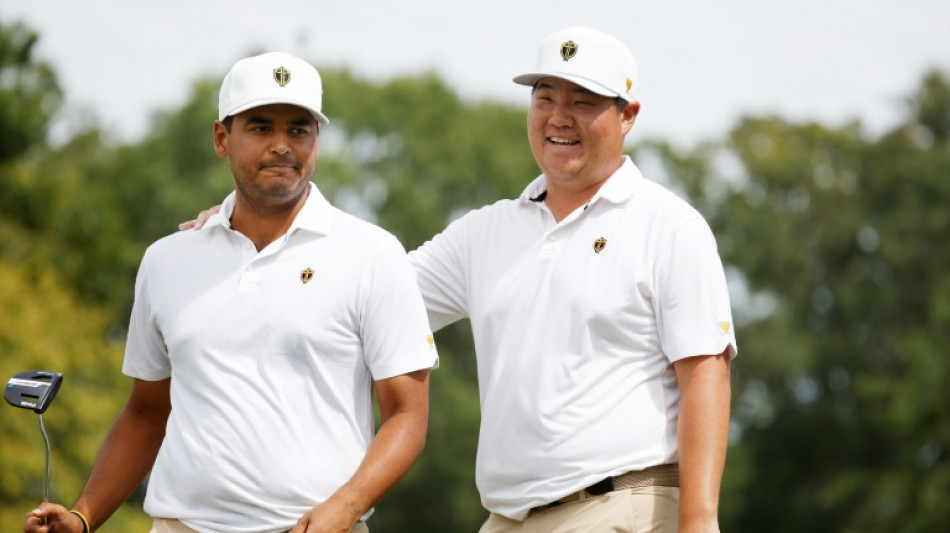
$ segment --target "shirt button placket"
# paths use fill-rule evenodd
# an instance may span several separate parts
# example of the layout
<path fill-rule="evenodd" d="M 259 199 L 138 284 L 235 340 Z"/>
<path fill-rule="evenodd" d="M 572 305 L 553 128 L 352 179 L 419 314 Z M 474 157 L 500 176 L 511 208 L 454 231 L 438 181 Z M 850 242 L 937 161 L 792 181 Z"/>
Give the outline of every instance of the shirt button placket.
<path fill-rule="evenodd" d="M 556 253 L 559 246 L 558 237 L 556 234 L 552 233 L 545 238 L 545 242 L 541 246 L 540 257 L 545 259 L 553 257 Z"/>

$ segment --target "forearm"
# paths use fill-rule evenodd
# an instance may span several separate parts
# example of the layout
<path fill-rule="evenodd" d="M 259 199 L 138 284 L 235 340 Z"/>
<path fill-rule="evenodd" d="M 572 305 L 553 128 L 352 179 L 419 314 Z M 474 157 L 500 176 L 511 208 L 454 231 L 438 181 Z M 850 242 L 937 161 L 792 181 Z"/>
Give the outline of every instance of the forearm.
<path fill-rule="evenodd" d="M 680 475 L 680 524 L 682 530 L 695 523 L 714 527 L 718 522 L 718 501 L 728 442 L 730 391 L 728 364 L 719 356 L 706 356 L 691 361 L 688 373 L 677 369 L 682 391 L 678 423 L 678 440 Z"/>
<path fill-rule="evenodd" d="M 382 424 L 360 465 L 352 477 L 325 501 L 315 506 L 298 521 L 290 533 L 348 532 L 364 513 L 374 505 L 397 481 L 405 475 L 424 447 L 428 418 L 428 370 L 422 370 L 376 382 Z"/>
<path fill-rule="evenodd" d="M 126 405 L 117 417 L 97 453 L 90 476 L 82 492 L 73 507 L 85 515 L 93 529 L 100 527 L 126 500 L 145 478 L 153 464 L 164 437 L 167 414 L 144 412 L 133 405 Z"/>
<path fill-rule="evenodd" d="M 379 397 L 379 410 L 382 423 L 362 462 L 352 477 L 325 502 L 315 508 L 316 514 L 343 516 L 349 528 L 405 475 L 425 446 L 426 433 L 429 423 L 429 370 L 419 371 L 376 382 L 376 391 Z"/>
<path fill-rule="evenodd" d="M 340 504 L 352 517 L 354 523 L 400 480 L 408 471 L 424 448 L 427 425 L 427 417 L 423 414 L 411 412 L 396 413 L 382 424 L 362 463 L 351 479 L 333 494 L 328 503 Z"/>

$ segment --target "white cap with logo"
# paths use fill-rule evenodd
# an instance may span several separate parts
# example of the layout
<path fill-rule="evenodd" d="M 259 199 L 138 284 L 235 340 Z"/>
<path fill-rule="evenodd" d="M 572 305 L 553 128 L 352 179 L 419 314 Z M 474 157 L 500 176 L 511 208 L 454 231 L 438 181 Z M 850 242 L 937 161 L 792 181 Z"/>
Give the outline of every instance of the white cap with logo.
<path fill-rule="evenodd" d="M 235 115 L 252 108 L 272 104 L 290 104 L 305 108 L 313 114 L 319 124 L 328 124 L 329 120 L 322 113 L 322 82 L 318 71 L 308 62 L 288 54 L 277 52 L 271 52 L 243 59 L 235 63 L 224 79 L 219 94 L 219 121 L 230 115 Z"/>
<path fill-rule="evenodd" d="M 599 95 L 611 97 L 619 97 L 629 102 L 634 101 L 634 94 L 637 83 L 637 66 L 633 54 L 621 41 L 609 34 L 586 27 L 571 27 L 551 33 L 543 40 L 538 53 L 537 68 L 534 72 L 519 75 L 512 80 L 519 84 L 533 86 L 540 79 L 546 77 L 555 77 L 564 79 L 577 84 Z"/>

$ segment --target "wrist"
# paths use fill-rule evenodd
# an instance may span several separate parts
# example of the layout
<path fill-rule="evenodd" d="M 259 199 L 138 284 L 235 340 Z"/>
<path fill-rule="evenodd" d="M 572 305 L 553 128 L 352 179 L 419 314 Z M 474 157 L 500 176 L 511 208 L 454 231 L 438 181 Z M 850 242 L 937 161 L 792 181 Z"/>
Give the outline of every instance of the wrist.
<path fill-rule="evenodd" d="M 331 497 L 324 503 L 329 503 L 334 506 L 339 513 L 346 518 L 351 525 L 359 521 L 365 511 L 364 509 L 361 509 L 359 503 L 344 493 L 338 492 Z"/>
<path fill-rule="evenodd" d="M 69 512 L 75 516 L 78 517 L 82 524 L 83 533 L 93 533 L 91 528 L 87 517 L 80 511 L 72 508 Z"/>

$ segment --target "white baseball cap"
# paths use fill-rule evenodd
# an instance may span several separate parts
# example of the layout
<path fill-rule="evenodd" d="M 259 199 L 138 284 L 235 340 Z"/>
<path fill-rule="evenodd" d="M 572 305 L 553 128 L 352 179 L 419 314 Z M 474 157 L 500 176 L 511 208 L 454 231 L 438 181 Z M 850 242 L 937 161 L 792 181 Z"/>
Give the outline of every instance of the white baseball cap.
<path fill-rule="evenodd" d="M 611 97 L 619 97 L 629 102 L 634 100 L 634 94 L 637 83 L 637 68 L 635 59 L 632 53 L 621 41 L 609 34 L 586 27 L 571 27 L 551 33 L 543 40 L 538 53 L 537 68 L 534 72 L 519 75 L 512 80 L 516 83 L 533 87 L 539 79 L 546 77 L 555 77 L 564 79 L 577 84 L 599 95 Z"/>
<path fill-rule="evenodd" d="M 313 114 L 319 124 L 328 124 L 329 120 L 321 113 L 323 91 L 321 78 L 317 70 L 308 62 L 288 54 L 277 52 L 271 52 L 239 60 L 234 64 L 224 79 L 219 94 L 219 121 L 230 115 L 235 115 L 252 108 L 272 104 L 290 104 L 305 108 Z"/>

